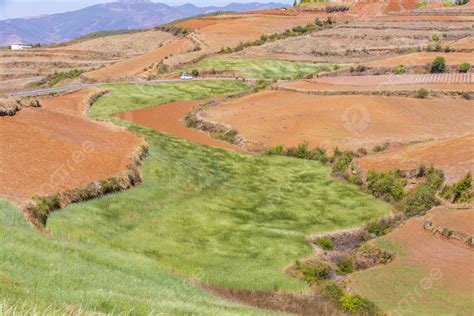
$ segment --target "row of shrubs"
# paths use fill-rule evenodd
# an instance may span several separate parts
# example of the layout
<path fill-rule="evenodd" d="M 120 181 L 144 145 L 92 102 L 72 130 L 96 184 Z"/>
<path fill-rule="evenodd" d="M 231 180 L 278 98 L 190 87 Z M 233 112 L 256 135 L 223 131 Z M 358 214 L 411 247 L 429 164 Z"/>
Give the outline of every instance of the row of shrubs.
<path fill-rule="evenodd" d="M 338 6 L 328 6 L 323 10 L 327 13 L 340 12 L 348 11 L 350 8 L 349 6 L 345 5 L 340 5 Z"/>
<path fill-rule="evenodd" d="M 30 84 L 29 85 L 29 86 L 34 87 L 53 87 L 60 83 L 61 82 L 67 79 L 73 79 L 78 78 L 81 74 L 85 72 L 85 70 L 73 69 L 73 70 L 65 72 L 56 72 L 47 76 L 39 81 L 34 82 Z"/>
<path fill-rule="evenodd" d="M 160 31 L 167 32 L 172 34 L 175 36 L 184 36 L 190 33 L 191 30 L 187 27 L 166 26 L 165 26 L 158 26 L 154 28 L 155 30 Z"/>
<path fill-rule="evenodd" d="M 316 285 L 320 286 L 320 291 L 321 295 L 327 298 L 344 311 L 354 313 L 368 315 L 380 315 L 381 311 L 374 303 L 358 295 L 347 294 L 334 282 L 329 280 L 333 272 L 331 267 L 325 263 L 319 262 L 315 264 L 302 264 L 297 261 L 295 267 L 304 281 L 311 285 Z M 352 261 L 342 261 L 342 270 L 353 272 Z"/>
<path fill-rule="evenodd" d="M 330 16 L 325 21 L 321 21 L 318 17 L 313 24 L 309 24 L 305 26 L 297 26 L 292 28 L 291 30 L 289 29 L 282 33 L 276 33 L 269 35 L 262 35 L 260 39 L 253 41 L 244 42 L 240 43 L 237 47 L 233 48 L 229 47 L 222 47 L 221 53 L 228 54 L 241 51 L 246 48 L 254 46 L 260 46 L 268 42 L 273 42 L 279 40 L 302 35 L 306 34 L 313 31 L 321 30 L 325 28 L 332 27 L 333 22 Z"/>

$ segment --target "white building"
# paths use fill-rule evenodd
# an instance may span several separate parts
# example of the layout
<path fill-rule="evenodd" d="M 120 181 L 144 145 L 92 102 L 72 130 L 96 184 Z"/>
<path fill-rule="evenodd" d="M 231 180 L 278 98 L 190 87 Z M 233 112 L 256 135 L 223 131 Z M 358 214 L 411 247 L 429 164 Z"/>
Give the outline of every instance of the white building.
<path fill-rule="evenodd" d="M 30 49 L 33 48 L 29 45 L 17 44 L 12 44 L 11 46 L 11 50 L 21 50 Z"/>

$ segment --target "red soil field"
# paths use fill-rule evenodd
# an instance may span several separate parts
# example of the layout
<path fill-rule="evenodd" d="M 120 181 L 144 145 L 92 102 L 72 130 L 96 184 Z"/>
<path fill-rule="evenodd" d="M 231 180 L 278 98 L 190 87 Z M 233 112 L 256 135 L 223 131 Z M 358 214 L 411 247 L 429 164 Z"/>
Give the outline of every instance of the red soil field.
<path fill-rule="evenodd" d="M 470 36 L 472 37 L 467 37 L 460 40 L 452 44 L 451 45 L 452 48 L 457 49 L 463 49 L 474 50 L 474 36 Z"/>
<path fill-rule="evenodd" d="M 462 21 L 469 22 L 474 21 L 474 16 L 470 15 L 462 16 L 451 16 L 435 15 L 431 16 L 415 15 L 404 15 L 400 16 L 390 15 L 385 15 L 381 16 L 377 16 L 373 17 L 374 20 L 379 21 L 392 21 L 401 22 L 424 21 L 434 21 L 453 22 L 457 22 Z"/>
<path fill-rule="evenodd" d="M 397 229 L 390 235 L 396 242 L 401 243 L 406 247 L 410 260 L 418 261 L 431 269 L 440 269 L 443 275 L 442 282 L 447 289 L 456 291 L 461 289 L 474 291 L 474 276 L 471 265 L 466 263 L 471 262 L 474 254 L 472 249 L 465 248 L 449 241 L 432 235 L 432 233 L 424 230 L 422 222 L 424 218 L 416 218 L 408 222 L 399 229 Z"/>
<path fill-rule="evenodd" d="M 474 175 L 474 116 L 471 114 L 468 118 L 471 120 L 470 125 L 465 132 L 471 132 L 471 134 L 454 138 L 411 145 L 410 146 L 391 149 L 381 153 L 364 157 L 356 160 L 357 166 L 365 172 L 372 170 L 386 171 L 398 168 L 405 171 L 416 170 L 421 163 L 423 163 L 428 166 L 432 164 L 436 167 L 443 170 L 448 182 L 456 181 L 463 177 L 469 170 Z"/>
<path fill-rule="evenodd" d="M 403 315 L 413 307 L 420 309 L 420 305 L 428 305 L 433 304 L 444 311 L 460 315 L 472 315 L 472 294 L 474 290 L 474 275 L 472 265 L 474 254 L 473 250 L 452 240 L 437 236 L 423 228 L 423 217 L 415 217 L 383 238 L 402 248 L 402 254 L 395 257 L 394 261 L 386 265 L 354 274 L 348 284 L 352 291 L 378 303 L 389 306 L 388 315 Z M 410 314 L 417 315 L 414 311 Z"/>
<path fill-rule="evenodd" d="M 200 144 L 223 148 L 233 150 L 241 150 L 239 147 L 210 137 L 209 135 L 196 129 L 188 128 L 181 121 L 188 113 L 192 111 L 193 107 L 202 104 L 206 103 L 206 100 L 190 100 L 188 101 L 181 101 L 163 105 L 127 112 L 119 113 L 114 116 L 126 121 L 138 124 L 164 133 L 171 134 L 190 141 Z"/>
<path fill-rule="evenodd" d="M 426 80 L 415 75 L 411 81 L 409 76 L 402 76 L 407 78 L 399 78 L 403 80 L 398 80 L 397 76 L 376 76 L 352 77 L 337 77 L 319 78 L 321 79 L 278 83 L 278 87 L 286 89 L 293 89 L 299 91 L 375 91 L 379 90 L 396 91 L 404 90 L 409 91 L 415 91 L 420 88 L 424 88 L 429 90 L 444 91 L 470 91 L 474 90 L 474 76 L 471 83 L 421 83 L 423 80 L 429 82 L 429 74 Z M 450 81 L 460 74 L 453 74 L 453 76 L 446 76 Z M 414 83 L 418 81 L 416 84 L 398 84 L 401 82 L 410 82 Z M 469 76 L 461 76 L 467 79 Z"/>
<path fill-rule="evenodd" d="M 182 54 L 186 53 L 194 47 L 190 40 L 185 38 L 163 46 L 155 50 L 140 56 L 134 57 L 128 59 L 103 68 L 86 73 L 83 76 L 91 80 L 101 82 L 119 79 L 123 79 L 132 77 L 144 72 L 144 68 L 148 67 L 155 63 L 159 62 L 165 58 L 173 54 Z"/>
<path fill-rule="evenodd" d="M 438 56 L 442 56 L 446 59 L 446 64 L 451 65 L 456 65 L 461 64 L 465 62 L 472 64 L 474 63 L 474 54 L 470 53 L 462 53 L 458 52 L 452 53 L 428 52 L 422 52 L 416 53 L 408 54 L 390 58 L 379 60 L 367 63 L 365 63 L 366 66 L 381 67 L 385 67 L 396 66 L 401 64 L 406 65 L 425 65 L 430 63 Z"/>
<path fill-rule="evenodd" d="M 113 125 L 86 120 L 81 113 L 84 109 L 81 102 L 91 93 L 90 89 L 66 95 L 41 99 L 42 108 L 28 108 L 22 110 L 12 117 L 0 117 L 0 195 L 20 204 L 26 201 L 36 194 L 45 195 L 53 194 L 64 190 L 77 188 L 97 180 L 102 180 L 118 174 L 127 168 L 131 154 L 142 141 L 133 134 Z"/>
<path fill-rule="evenodd" d="M 442 207 L 438 207 L 430 211 L 430 218 L 432 221 L 434 226 L 437 226 L 450 229 L 457 232 L 461 232 L 469 235 L 474 236 L 474 209 L 460 210 L 453 209 L 449 209 Z"/>
<path fill-rule="evenodd" d="M 238 130 L 246 138 L 272 146 L 280 145 L 295 146 L 306 141 L 311 147 L 322 146 L 331 150 L 338 146 L 345 149 L 356 149 L 363 147 L 369 150 L 374 146 L 387 142 L 394 144 L 458 136 L 473 130 L 474 101 L 447 99 L 421 99 L 397 97 L 365 96 L 316 96 L 292 92 L 274 91 L 266 91 L 228 102 L 207 112 L 207 116 L 209 120 L 227 124 Z"/>

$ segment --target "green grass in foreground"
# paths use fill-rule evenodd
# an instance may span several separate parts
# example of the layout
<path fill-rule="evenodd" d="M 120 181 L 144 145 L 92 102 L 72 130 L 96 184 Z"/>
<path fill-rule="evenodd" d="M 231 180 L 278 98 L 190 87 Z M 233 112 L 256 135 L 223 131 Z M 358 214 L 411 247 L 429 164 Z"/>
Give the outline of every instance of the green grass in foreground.
<path fill-rule="evenodd" d="M 220 56 L 214 56 L 204 59 L 196 64 L 181 69 L 180 72 L 189 72 L 195 69 L 202 71 L 210 71 L 213 69 L 217 71 L 230 70 L 239 72 L 242 76 L 263 79 L 289 79 L 302 78 L 308 75 L 316 73 L 321 71 L 334 69 L 335 64 L 323 64 L 296 62 L 276 60 L 237 58 L 224 57 Z"/>
<path fill-rule="evenodd" d="M 97 311 L 107 313 L 157 314 L 164 313 L 179 315 L 201 314 L 206 315 L 223 315 L 262 314 L 251 309 L 224 302 L 194 287 L 186 280 L 170 272 L 168 268 L 153 259 L 138 253 L 120 250 L 112 246 L 65 240 L 39 233 L 31 229 L 24 221 L 19 211 L 6 202 L 0 200 L 0 315 L 65 314 L 79 314 Z"/>
<path fill-rule="evenodd" d="M 80 204 L 72 205 L 63 211 L 52 214 L 47 227 L 56 235 L 89 243 L 91 247 L 111 247 L 151 258 L 180 272 L 210 283 L 239 288 L 274 290 L 303 290 L 306 286 L 282 272 L 286 266 L 310 254 L 311 249 L 304 237 L 313 232 L 353 227 L 390 213 L 387 205 L 362 192 L 356 187 L 331 178 L 330 169 L 317 162 L 279 157 L 253 156 L 198 145 L 164 134 L 114 119 L 116 123 L 129 126 L 133 131 L 144 136 L 150 145 L 150 156 L 143 167 L 144 183 L 134 189 Z M 141 86 L 111 86 L 112 92 L 99 100 L 90 112 L 91 116 L 105 119 L 112 113 L 137 107 Z M 207 83 L 192 82 L 148 87 L 149 95 L 169 94 L 173 95 L 192 88 L 198 90 Z M 134 95 L 133 101 L 121 98 L 125 92 Z M 233 84 L 220 82 L 219 85 Z"/>

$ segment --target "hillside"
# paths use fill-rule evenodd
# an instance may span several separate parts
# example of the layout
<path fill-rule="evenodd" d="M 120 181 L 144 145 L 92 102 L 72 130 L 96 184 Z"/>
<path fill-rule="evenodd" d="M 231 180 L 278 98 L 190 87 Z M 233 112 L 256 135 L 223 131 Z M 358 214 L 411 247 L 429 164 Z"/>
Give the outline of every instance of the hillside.
<path fill-rule="evenodd" d="M 244 11 L 271 9 L 286 6 L 283 4 L 277 3 L 259 4 L 261 3 L 232 4 L 222 7 L 200 7 L 190 4 L 173 7 L 160 3 L 156 3 L 146 0 L 122 1 L 91 6 L 79 10 L 58 14 L 27 18 L 12 19 L 0 21 L 0 46 L 9 45 L 15 43 L 38 43 L 47 44 L 70 40 L 90 33 L 107 30 L 128 29 L 142 29 L 197 15 L 223 11 L 246 12 Z"/>

